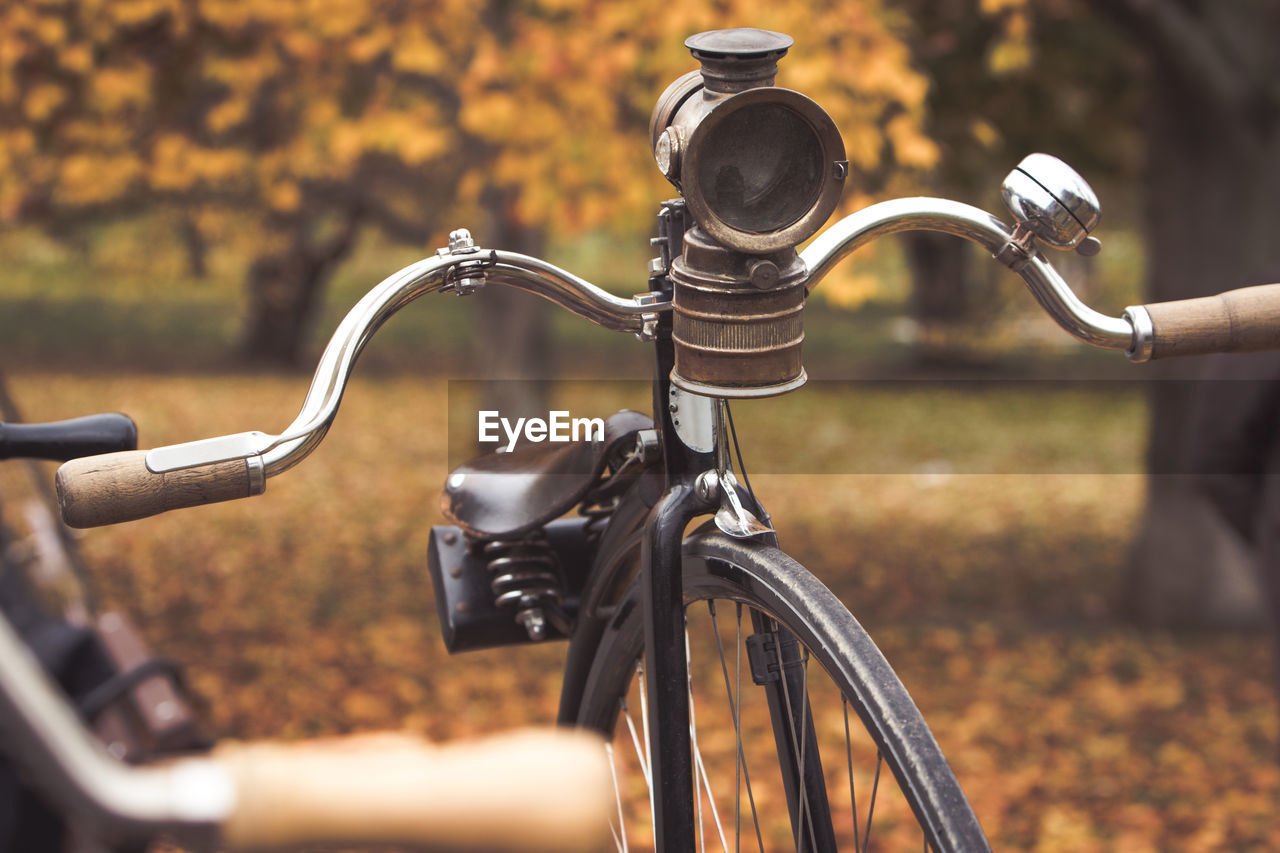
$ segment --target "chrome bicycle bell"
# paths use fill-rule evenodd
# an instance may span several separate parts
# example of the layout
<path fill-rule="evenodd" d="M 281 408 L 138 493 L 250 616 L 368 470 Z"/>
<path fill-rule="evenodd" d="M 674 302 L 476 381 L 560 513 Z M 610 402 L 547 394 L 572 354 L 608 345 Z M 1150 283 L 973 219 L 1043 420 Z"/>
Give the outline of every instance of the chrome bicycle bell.
<path fill-rule="evenodd" d="M 1094 191 L 1078 173 L 1060 159 L 1043 153 L 1028 155 L 1006 178 L 1002 188 L 1002 198 L 1020 226 L 1051 247 L 1065 250 L 1075 248 L 1083 254 L 1094 254 L 1097 242 L 1086 244 L 1100 219 L 1100 204 Z"/>

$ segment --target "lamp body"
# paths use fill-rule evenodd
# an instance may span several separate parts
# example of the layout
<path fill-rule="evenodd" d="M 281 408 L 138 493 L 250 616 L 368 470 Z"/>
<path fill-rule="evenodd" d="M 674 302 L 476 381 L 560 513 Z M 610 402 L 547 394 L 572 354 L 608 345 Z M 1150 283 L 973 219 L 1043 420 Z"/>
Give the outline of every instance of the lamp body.
<path fill-rule="evenodd" d="M 805 266 L 794 249 L 781 250 L 765 256 L 753 256 L 723 247 L 696 227 L 685 233 L 684 254 L 672 263 L 675 364 L 671 379 L 679 388 L 700 394 L 733 398 L 768 396 L 783 393 L 804 384 L 806 376 L 802 363 L 803 322 Z"/>

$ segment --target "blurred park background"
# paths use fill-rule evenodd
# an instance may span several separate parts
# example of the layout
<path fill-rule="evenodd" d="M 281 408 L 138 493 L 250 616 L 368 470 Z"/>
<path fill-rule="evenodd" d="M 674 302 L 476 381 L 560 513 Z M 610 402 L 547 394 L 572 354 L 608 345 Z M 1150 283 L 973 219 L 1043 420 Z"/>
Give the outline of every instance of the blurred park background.
<path fill-rule="evenodd" d="M 372 285 L 468 226 L 480 244 L 540 255 L 621 295 L 642 291 L 657 203 L 673 194 L 652 164 L 645 127 L 665 84 L 694 66 L 682 41 L 704 29 L 759 25 L 797 38 L 777 80 L 824 105 L 842 131 L 853 171 L 842 212 L 900 194 L 944 195 L 1001 213 L 1000 179 L 1030 151 L 1062 156 L 1092 183 L 1103 202 L 1102 255 L 1054 257 L 1088 304 L 1114 315 L 1128 305 L 1280 280 L 1280 7 L 1269 0 L 869 0 L 717 3 L 295 0 L 22 0 L 0 6 L 0 372 L 27 421 L 118 409 L 136 418 L 144 447 L 289 424 L 300 406 L 313 362 L 341 315 Z M 1139 367 L 1076 343 L 1042 316 L 1015 277 L 958 240 L 923 236 L 883 242 L 858 254 L 810 299 L 805 361 L 812 387 L 738 412 L 747 457 L 764 460 L 755 484 L 778 521 L 783 545 L 836 591 L 879 641 L 930 721 L 999 850 L 1280 850 L 1275 671 L 1256 541 L 1186 476 L 1203 435 L 1203 366 Z M 80 543 L 104 600 L 130 611 L 155 647 L 186 665 L 221 736 L 288 736 L 404 725 L 446 738 L 554 717 L 561 646 L 448 658 L 439 639 L 424 554 L 446 468 L 449 381 L 480 378 L 574 378 L 551 391 L 558 405 L 590 416 L 647 404 L 643 382 L 650 366 L 643 347 L 534 302 L 487 291 L 471 298 L 430 297 L 401 312 L 370 343 L 324 447 L 259 498 L 92 531 Z M 0 473 L 7 524 L 19 531 L 26 475 L 11 465 Z M 1216 399 L 1214 415 L 1247 417 L 1263 385 L 1242 382 L 1238 401 Z M 1271 376 L 1267 360 L 1236 358 L 1226 368 L 1241 378 Z M 1267 433 L 1249 458 L 1268 458 Z"/>

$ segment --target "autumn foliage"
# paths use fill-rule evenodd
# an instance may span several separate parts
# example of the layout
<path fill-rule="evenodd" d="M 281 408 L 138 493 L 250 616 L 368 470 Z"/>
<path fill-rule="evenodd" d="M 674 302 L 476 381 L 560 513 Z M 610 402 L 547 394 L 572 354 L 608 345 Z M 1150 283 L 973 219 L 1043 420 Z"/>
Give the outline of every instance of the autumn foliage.
<path fill-rule="evenodd" d="M 747 0 L 717 4 L 438 1 L 427 3 L 297 0 L 251 3 L 222 0 L 47 0 L 0 7 L 0 223 L 34 222 L 61 227 L 110 215 L 166 211 L 189 245 L 195 267 L 207 245 L 235 239 L 247 254 L 251 303 L 247 346 L 262 354 L 292 359 L 320 288 L 363 227 L 375 227 L 423 246 L 458 219 L 485 216 L 563 237 L 601 226 L 645 228 L 657 201 L 669 194 L 651 161 L 645 131 L 650 108 L 665 84 L 694 65 L 682 43 L 691 32 L 746 24 L 794 33 L 799 45 L 784 65 L 780 84 L 803 90 L 825 105 L 842 129 L 857 176 L 880 183 L 892 169 L 929 167 L 937 155 L 921 129 L 926 81 L 911 69 L 907 49 L 895 30 L 906 23 L 881 1 L 778 4 Z"/>
<path fill-rule="evenodd" d="M 1269 645 L 1263 635 L 1166 633 L 1134 630 L 1110 611 L 1132 526 L 1141 508 L 1140 439 L 1117 411 L 1117 396 L 1103 388 L 1048 402 L 1065 431 L 1032 431 L 1037 411 L 1005 388 L 941 399 L 900 389 L 855 397 L 813 387 L 801 433 L 783 401 L 756 418 L 737 410 L 748 463 L 777 451 L 805 455 L 816 440 L 836 442 L 903 473 L 752 476 L 777 523 L 783 547 L 811 568 L 854 612 L 898 671 L 943 747 L 997 851 L 1126 851 L 1268 850 L 1280 847 L 1278 736 Z M 555 719 L 564 644 L 445 654 L 424 557 L 447 459 L 445 382 L 410 375 L 358 376 L 326 441 L 306 463 L 269 483 L 266 495 L 95 530 L 81 548 L 106 603 L 129 611 L 155 648 L 184 665 L 220 737 L 297 737 L 402 726 L 444 740 Z M 30 374 L 10 377 L 13 394 L 32 419 L 116 407 L 134 414 L 149 445 L 288 422 L 306 388 L 294 377 Z M 1094 447 L 1109 447 L 1125 474 L 950 474 L 913 470 L 928 451 L 897 436 L 931 432 L 971 429 L 985 451 L 983 470 L 1025 470 L 1028 446 L 1088 464 Z M 591 415 L 646 402 L 595 382 L 566 405 Z M 0 465 L 0 488 L 8 509 L 18 511 L 22 470 Z M 765 764 L 774 745 L 763 736 L 746 745 Z"/>

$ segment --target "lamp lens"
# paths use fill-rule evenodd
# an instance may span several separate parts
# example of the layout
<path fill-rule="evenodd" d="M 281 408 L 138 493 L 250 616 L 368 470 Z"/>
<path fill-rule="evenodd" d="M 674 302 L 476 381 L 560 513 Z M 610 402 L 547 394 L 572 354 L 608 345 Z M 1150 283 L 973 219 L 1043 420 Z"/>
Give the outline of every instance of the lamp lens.
<path fill-rule="evenodd" d="M 802 218 L 817 202 L 822 186 L 824 158 L 821 141 L 808 122 L 792 109 L 775 103 L 762 103 L 746 106 L 733 112 L 708 131 L 696 176 L 699 187 L 711 211 L 731 228 L 761 234 L 782 230 Z"/>

